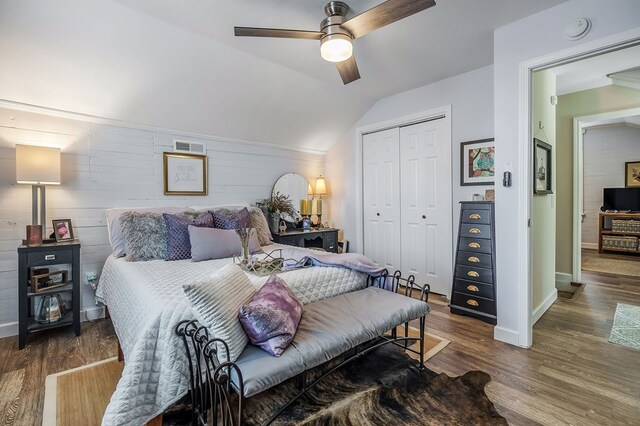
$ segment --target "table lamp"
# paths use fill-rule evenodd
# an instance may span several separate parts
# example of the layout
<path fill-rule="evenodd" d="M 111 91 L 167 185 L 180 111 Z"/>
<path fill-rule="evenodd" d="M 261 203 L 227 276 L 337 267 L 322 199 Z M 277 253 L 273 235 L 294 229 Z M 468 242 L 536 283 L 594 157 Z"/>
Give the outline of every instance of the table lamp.
<path fill-rule="evenodd" d="M 322 226 L 321 216 L 323 211 L 322 198 L 327 195 L 326 184 L 325 178 L 321 174 L 316 180 L 315 191 L 315 195 L 318 197 L 316 201 L 316 214 L 318 218 L 317 226 Z"/>
<path fill-rule="evenodd" d="M 46 185 L 59 185 L 61 182 L 61 173 L 60 152 L 60 148 L 53 148 L 16 144 L 16 181 L 20 184 L 32 184 L 32 225 L 40 227 L 40 243 L 44 237 L 46 226 L 46 206 L 45 193 Z M 28 243 L 38 243 L 37 235 L 34 232 L 37 228 L 30 229 L 28 225 L 27 229 Z"/>

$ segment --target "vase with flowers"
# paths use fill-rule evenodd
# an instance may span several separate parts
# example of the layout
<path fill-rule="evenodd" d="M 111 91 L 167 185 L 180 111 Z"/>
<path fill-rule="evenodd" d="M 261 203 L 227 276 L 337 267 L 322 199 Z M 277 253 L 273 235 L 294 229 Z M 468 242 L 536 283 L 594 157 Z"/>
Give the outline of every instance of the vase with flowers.
<path fill-rule="evenodd" d="M 256 203 L 256 206 L 262 209 L 266 214 L 271 232 L 278 234 L 281 215 L 283 213 L 294 217 L 297 213 L 292 201 L 289 199 L 289 195 L 282 194 L 277 192 L 269 198 L 261 200 Z"/>

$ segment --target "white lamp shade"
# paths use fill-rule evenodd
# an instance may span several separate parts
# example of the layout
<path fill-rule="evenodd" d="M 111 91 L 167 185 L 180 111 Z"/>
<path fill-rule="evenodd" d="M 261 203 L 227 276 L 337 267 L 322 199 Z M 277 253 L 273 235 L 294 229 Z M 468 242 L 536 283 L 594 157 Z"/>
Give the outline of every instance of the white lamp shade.
<path fill-rule="evenodd" d="M 316 180 L 316 188 L 315 194 L 319 196 L 323 196 L 327 194 L 325 178 L 321 176 L 319 176 Z"/>
<path fill-rule="evenodd" d="M 16 179 L 17 183 L 25 184 L 54 185 L 60 184 L 61 176 L 60 149 L 36 146 L 22 145 L 17 144 L 16 147 Z"/>

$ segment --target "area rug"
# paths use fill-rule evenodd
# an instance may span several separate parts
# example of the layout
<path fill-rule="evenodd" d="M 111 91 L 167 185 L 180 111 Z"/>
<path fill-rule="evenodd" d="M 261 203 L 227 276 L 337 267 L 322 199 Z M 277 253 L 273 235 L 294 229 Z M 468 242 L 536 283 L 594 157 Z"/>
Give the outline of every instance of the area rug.
<path fill-rule="evenodd" d="M 50 375 L 45 379 L 45 394 L 43 416 L 43 426 L 68 425 L 82 425 L 87 426 L 100 425 L 105 410 L 121 376 L 123 365 L 116 357 L 101 361 L 77 368 Z"/>
<path fill-rule="evenodd" d="M 620 275 L 640 277 L 640 258 L 632 258 L 628 260 L 593 257 L 586 256 L 583 260 L 582 265 L 582 269 L 588 271 L 599 272 Z"/>
<path fill-rule="evenodd" d="M 610 335 L 609 342 L 624 346 L 633 349 L 640 350 L 640 306 L 630 305 L 618 303 L 617 306 L 614 318 L 613 326 Z"/>

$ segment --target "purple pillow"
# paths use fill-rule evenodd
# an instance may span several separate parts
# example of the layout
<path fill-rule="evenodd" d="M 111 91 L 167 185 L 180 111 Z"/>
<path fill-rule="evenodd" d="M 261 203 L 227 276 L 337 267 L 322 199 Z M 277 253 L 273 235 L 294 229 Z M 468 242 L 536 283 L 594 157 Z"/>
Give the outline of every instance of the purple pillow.
<path fill-rule="evenodd" d="M 190 224 L 197 227 L 204 227 L 213 228 L 213 216 L 209 212 L 192 219 L 187 217 L 164 213 L 163 216 L 166 224 L 167 232 L 167 256 L 166 260 L 170 261 L 187 259 L 191 258 L 191 248 L 188 228 Z"/>
<path fill-rule="evenodd" d="M 247 228 L 251 227 L 251 217 L 250 213 L 246 207 L 241 210 L 235 213 L 230 214 L 225 214 L 219 211 L 214 212 L 210 212 L 213 216 L 214 226 L 215 228 L 224 229 L 228 229 Z"/>
<path fill-rule="evenodd" d="M 220 229 L 214 228 L 201 228 L 189 225 L 188 230 L 190 239 L 191 255 L 193 261 L 201 261 L 215 259 L 228 258 L 234 256 L 240 256 L 242 252 L 241 242 L 239 237 L 235 230 Z M 249 240 L 249 250 L 252 254 L 261 250 L 255 231 L 252 231 Z"/>
<path fill-rule="evenodd" d="M 303 305 L 294 295 L 283 280 L 279 276 L 272 275 L 258 292 L 252 298 L 248 303 L 241 307 L 238 316 L 242 326 L 252 344 L 256 345 L 272 355 L 280 356 L 292 341 L 297 330 L 303 311 Z"/>

